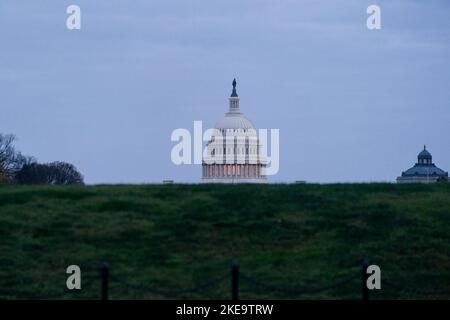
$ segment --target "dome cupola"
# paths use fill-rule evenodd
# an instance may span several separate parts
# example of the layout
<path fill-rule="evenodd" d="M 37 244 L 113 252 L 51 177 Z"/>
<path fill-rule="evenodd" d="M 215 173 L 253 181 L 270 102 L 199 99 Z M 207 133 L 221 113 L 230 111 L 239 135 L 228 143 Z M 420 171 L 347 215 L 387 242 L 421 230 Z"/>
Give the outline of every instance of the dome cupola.
<path fill-rule="evenodd" d="M 239 103 L 239 99 L 236 89 L 237 82 L 235 78 L 232 83 L 233 89 L 230 97 L 229 98 L 229 110 L 221 120 L 216 123 L 215 128 L 221 130 L 234 129 L 240 129 L 247 130 L 251 129 L 256 130 L 254 126 L 251 121 L 246 118 L 240 111 Z"/>
<path fill-rule="evenodd" d="M 418 164 L 432 164 L 432 156 L 428 151 L 426 148 L 425 144 L 424 147 L 424 148 L 418 155 Z"/>

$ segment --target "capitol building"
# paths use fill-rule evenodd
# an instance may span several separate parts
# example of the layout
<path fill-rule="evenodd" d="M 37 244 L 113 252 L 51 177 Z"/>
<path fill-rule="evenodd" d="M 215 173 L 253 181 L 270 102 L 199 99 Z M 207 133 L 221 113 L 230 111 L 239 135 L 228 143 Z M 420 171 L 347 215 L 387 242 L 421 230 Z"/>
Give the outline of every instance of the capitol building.
<path fill-rule="evenodd" d="M 211 139 L 207 142 L 202 164 L 202 182 L 209 183 L 267 183 L 265 172 L 266 162 L 265 157 L 261 156 L 261 146 L 255 126 L 246 118 L 240 110 L 239 99 L 236 89 L 236 81 L 234 78 L 232 92 L 229 98 L 229 109 L 223 118 L 216 123 Z"/>

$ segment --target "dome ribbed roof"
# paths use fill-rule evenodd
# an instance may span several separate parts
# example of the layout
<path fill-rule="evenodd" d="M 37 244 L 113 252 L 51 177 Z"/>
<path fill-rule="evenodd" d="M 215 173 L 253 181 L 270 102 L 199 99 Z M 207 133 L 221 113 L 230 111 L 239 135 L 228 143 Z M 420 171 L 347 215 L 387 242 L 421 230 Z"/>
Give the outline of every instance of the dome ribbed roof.
<path fill-rule="evenodd" d="M 218 129 L 255 129 L 254 125 L 241 113 L 227 113 L 223 118 L 216 123 L 215 128 Z"/>
<path fill-rule="evenodd" d="M 403 172 L 402 176 L 444 176 L 444 177 L 448 176 L 448 173 L 441 169 L 437 167 L 433 164 L 434 165 L 420 165 L 416 164 L 415 166 Z"/>

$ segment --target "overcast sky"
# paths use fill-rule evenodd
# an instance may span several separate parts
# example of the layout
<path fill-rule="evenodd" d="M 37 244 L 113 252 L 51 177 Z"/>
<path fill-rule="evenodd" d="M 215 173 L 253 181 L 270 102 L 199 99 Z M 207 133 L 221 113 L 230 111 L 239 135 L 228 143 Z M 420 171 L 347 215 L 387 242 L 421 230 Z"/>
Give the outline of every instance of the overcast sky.
<path fill-rule="evenodd" d="M 231 0 L 225 1 L 115 0 L 27 0 L 0 0 L 0 133 L 15 133 L 18 139 L 17 146 L 23 153 L 35 156 L 41 163 L 59 160 L 74 163 L 84 175 L 87 183 L 118 183 L 159 182 L 164 179 L 188 182 L 200 182 L 201 166 L 174 166 L 170 158 L 172 131 L 177 128 L 193 129 L 193 120 L 203 120 L 205 126 L 210 127 L 227 111 L 232 79 L 237 78 L 241 109 L 257 128 L 280 128 L 280 172 L 269 181 L 351 182 L 392 181 L 414 163 L 418 152 L 427 144 L 436 164 L 446 171 L 450 170 L 450 1 L 423 0 Z M 71 4 L 80 5 L 82 12 L 82 30 L 69 31 L 66 27 L 66 7 Z M 381 7 L 382 30 L 367 30 L 367 6 L 378 3 Z"/>

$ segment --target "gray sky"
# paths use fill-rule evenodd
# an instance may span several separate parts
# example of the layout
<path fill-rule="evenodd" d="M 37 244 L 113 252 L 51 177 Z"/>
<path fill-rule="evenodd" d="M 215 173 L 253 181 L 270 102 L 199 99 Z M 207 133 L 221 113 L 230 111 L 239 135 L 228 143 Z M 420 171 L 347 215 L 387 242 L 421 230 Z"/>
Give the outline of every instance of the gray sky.
<path fill-rule="evenodd" d="M 450 171 L 450 1 L 388 0 L 231 0 L 225 1 L 63 0 L 0 0 L 0 132 L 17 134 L 19 149 L 43 162 L 59 160 L 74 163 L 84 175 L 87 183 L 158 182 L 164 179 L 189 182 L 200 182 L 201 166 L 174 166 L 170 160 L 171 132 L 178 127 L 193 130 L 193 120 L 201 120 L 210 127 L 227 111 L 232 78 L 237 77 L 242 110 L 258 128 L 280 128 L 280 172 L 268 180 L 273 182 L 303 180 L 318 182 L 392 181 L 415 162 L 417 154 L 426 143 L 436 164 L 446 171 Z M 66 27 L 66 7 L 71 4 L 80 5 L 82 12 L 82 30 L 69 32 Z M 371 4 L 380 4 L 382 12 L 382 30 L 369 31 L 366 27 L 366 7 Z"/>

